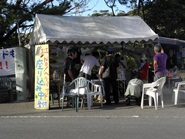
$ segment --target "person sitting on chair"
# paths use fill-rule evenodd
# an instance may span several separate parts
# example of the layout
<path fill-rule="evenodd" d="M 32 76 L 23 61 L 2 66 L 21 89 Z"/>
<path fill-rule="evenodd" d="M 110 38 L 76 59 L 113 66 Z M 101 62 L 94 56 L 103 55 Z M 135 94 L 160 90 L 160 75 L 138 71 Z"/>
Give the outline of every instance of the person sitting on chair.
<path fill-rule="evenodd" d="M 139 79 L 137 77 L 135 78 L 130 80 L 127 87 L 125 94 L 126 101 L 126 105 L 130 105 L 130 100 L 131 98 L 135 98 L 137 105 L 140 105 L 141 95 L 143 85 L 143 81 Z"/>

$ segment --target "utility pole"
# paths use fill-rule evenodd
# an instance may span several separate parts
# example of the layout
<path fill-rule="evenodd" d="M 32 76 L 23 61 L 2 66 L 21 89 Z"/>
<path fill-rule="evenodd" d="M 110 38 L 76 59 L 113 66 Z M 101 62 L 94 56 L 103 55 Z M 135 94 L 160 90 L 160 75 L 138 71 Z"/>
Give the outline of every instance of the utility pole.
<path fill-rule="evenodd" d="M 21 40 L 19 28 L 19 25 L 18 18 L 16 22 L 17 26 L 17 33 L 18 35 L 19 47 L 21 46 Z"/>

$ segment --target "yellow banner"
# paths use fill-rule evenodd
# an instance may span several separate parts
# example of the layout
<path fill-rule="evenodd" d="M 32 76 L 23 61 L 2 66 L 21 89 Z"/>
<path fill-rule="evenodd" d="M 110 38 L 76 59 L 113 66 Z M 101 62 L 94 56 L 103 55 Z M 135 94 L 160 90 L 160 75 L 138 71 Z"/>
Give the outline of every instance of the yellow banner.
<path fill-rule="evenodd" d="M 34 104 L 34 108 L 37 109 L 49 109 L 49 75 L 49 48 L 48 44 L 43 44 L 45 45 L 36 45 L 35 48 L 35 89 Z"/>

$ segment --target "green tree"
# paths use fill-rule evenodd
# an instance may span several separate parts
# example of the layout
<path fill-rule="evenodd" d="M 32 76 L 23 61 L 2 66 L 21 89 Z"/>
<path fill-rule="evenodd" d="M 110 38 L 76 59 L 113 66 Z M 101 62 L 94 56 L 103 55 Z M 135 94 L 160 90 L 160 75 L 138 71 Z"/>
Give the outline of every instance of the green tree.
<path fill-rule="evenodd" d="M 111 16 L 112 14 L 108 11 L 110 10 L 102 10 L 98 11 L 94 11 L 94 13 L 90 16 Z"/>
<path fill-rule="evenodd" d="M 112 15 L 115 16 L 115 8 L 117 7 L 116 4 L 118 3 L 122 5 L 126 5 L 125 6 L 130 8 L 131 9 L 136 10 L 134 9 L 138 9 L 137 12 L 138 10 L 137 14 L 139 15 L 141 10 L 142 13 L 144 18 L 144 3 L 153 1 L 151 0 L 104 0 L 106 4 L 110 9 L 111 7 Z"/>
<path fill-rule="evenodd" d="M 32 32 L 34 17 L 36 13 L 43 14 L 63 15 L 68 13 L 72 13 L 81 12 L 85 11 L 86 6 L 90 0 L 58 0 L 58 5 L 54 4 L 54 0 L 5 0 L 1 0 L 0 3 L 0 46 L 5 48 L 19 45 L 22 46 L 28 43 L 30 34 L 31 30 Z M 18 39 L 19 35 L 21 39 Z"/>
<path fill-rule="evenodd" d="M 125 5 L 131 8 L 133 10 L 129 12 L 128 11 L 127 15 L 137 15 L 141 16 L 146 23 L 160 36 L 168 37 L 173 38 L 184 39 L 185 37 L 185 12 L 185 1 L 183 0 L 104 0 L 109 8 L 114 9 L 116 6 L 116 2 L 119 2 L 119 4 Z M 123 14 L 122 14 L 120 15 L 125 15 Z"/>
<path fill-rule="evenodd" d="M 183 0 L 170 0 L 166 1 L 162 0 L 155 0 L 155 2 L 146 4 L 145 7 L 146 15 L 145 20 L 148 25 L 157 33 L 161 36 L 173 38 L 184 39 L 185 37 L 185 11 L 185 1 Z"/>

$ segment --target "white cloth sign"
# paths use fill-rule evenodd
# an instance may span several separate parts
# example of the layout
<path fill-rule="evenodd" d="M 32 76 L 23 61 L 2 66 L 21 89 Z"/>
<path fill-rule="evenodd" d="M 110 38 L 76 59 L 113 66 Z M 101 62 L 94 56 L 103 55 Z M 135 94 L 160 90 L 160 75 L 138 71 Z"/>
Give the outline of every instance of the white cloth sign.
<path fill-rule="evenodd" d="M 15 57 L 14 59 L 15 53 L 15 49 L 13 48 L 10 48 L 6 49 L 0 49 L 0 76 L 12 75 L 15 74 L 15 60 L 14 62 Z"/>

